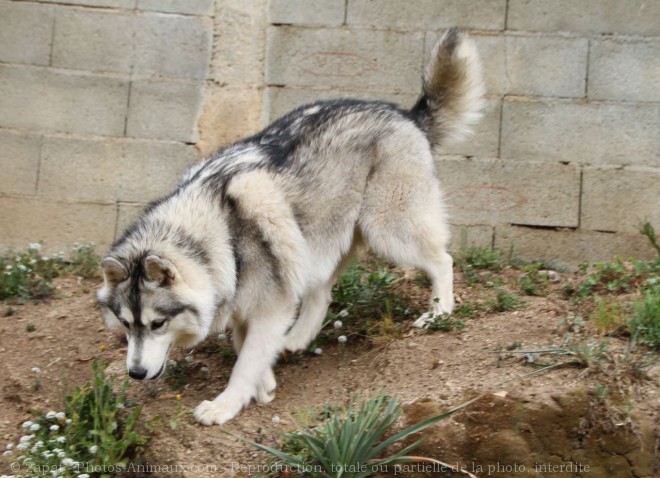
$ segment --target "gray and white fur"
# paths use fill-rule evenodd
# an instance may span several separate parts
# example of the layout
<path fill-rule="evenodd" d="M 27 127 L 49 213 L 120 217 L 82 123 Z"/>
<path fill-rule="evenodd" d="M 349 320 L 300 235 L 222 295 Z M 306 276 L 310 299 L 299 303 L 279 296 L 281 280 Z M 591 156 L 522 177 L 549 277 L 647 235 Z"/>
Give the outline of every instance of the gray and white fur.
<path fill-rule="evenodd" d="M 319 332 L 331 299 L 330 292 L 339 272 L 362 243 L 395 264 L 422 269 L 432 281 L 431 310 L 414 323 L 422 327 L 432 314 L 452 313 L 452 259 L 446 251 L 449 236 L 445 210 L 432 158 L 432 147 L 462 138 L 480 115 L 484 91 L 480 63 L 473 43 L 466 34 L 450 28 L 437 44 L 423 75 L 423 95 L 410 111 L 388 103 L 353 100 L 319 102 L 300 107 L 253 136 L 225 148 L 189 170 L 171 194 L 151 204 L 115 244 L 103 262 L 104 283 L 97 296 L 106 324 L 128 334 L 127 369 L 134 379 L 155 379 L 163 373 L 171 347 L 192 347 L 210 335 L 230 328 L 238 357 L 225 391 L 213 400 L 200 403 L 194 415 L 201 424 L 221 424 L 235 417 L 253 398 L 263 403 L 273 400 L 276 383 L 272 368 L 280 352 L 304 350 Z"/>

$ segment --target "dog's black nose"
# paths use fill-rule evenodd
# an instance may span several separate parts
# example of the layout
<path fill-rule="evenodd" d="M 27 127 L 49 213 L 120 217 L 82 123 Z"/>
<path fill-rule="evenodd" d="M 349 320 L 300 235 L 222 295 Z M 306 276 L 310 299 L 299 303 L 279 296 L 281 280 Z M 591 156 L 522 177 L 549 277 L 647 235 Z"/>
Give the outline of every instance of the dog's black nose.
<path fill-rule="evenodd" d="M 139 367 L 129 368 L 128 373 L 130 377 L 137 380 L 141 380 L 145 378 L 147 374 L 147 370 L 143 368 L 138 366 Z"/>

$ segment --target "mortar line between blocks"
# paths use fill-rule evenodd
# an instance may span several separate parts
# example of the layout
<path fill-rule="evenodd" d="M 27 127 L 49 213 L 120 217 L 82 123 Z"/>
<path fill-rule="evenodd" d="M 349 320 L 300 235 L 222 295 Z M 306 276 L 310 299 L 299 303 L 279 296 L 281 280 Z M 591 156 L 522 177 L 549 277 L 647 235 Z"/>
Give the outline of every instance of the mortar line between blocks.
<path fill-rule="evenodd" d="M 345 0 L 344 5 L 344 11 L 343 26 L 346 26 L 347 22 L 348 5 L 348 1 L 350 0 Z"/>
<path fill-rule="evenodd" d="M 498 133 L 497 157 L 497 158 L 502 160 L 502 153 L 501 155 L 502 147 L 502 140 L 503 118 L 503 113 L 506 94 L 501 96 L 500 101 L 499 124 Z"/>
<path fill-rule="evenodd" d="M 34 194 L 37 195 L 39 190 L 39 186 L 41 174 L 42 161 L 43 153 L 43 147 L 45 136 L 41 134 L 39 142 L 39 152 L 37 165 L 37 169 L 34 188 Z"/>
<path fill-rule="evenodd" d="M 580 166 L 579 175 L 579 185 L 578 206 L 577 229 L 581 229 L 582 215 L 583 190 L 584 188 L 584 171 L 583 166 Z"/>
<path fill-rule="evenodd" d="M 589 75 L 590 67 L 590 59 L 591 53 L 592 41 L 589 37 L 587 40 L 587 48 L 586 69 L 585 73 L 584 96 L 586 100 L 588 97 Z"/>
<path fill-rule="evenodd" d="M 510 0 L 506 0 L 505 6 L 504 19 L 504 30 L 505 32 L 508 28 L 508 24 L 509 6 Z"/>
<path fill-rule="evenodd" d="M 54 43 L 56 31 L 56 27 L 57 25 L 56 20 L 57 16 L 56 9 L 51 7 L 53 12 L 52 27 L 50 42 L 49 57 L 48 66 L 51 67 L 53 66 L 53 57 Z"/>

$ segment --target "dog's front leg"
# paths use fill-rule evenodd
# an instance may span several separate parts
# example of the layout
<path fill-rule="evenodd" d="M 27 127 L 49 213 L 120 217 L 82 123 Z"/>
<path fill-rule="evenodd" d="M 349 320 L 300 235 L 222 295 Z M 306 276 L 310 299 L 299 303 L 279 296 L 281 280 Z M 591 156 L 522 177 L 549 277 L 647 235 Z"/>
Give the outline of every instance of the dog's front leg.
<path fill-rule="evenodd" d="M 194 416 L 197 421 L 205 425 L 222 424 L 234 418 L 253 398 L 257 398 L 260 402 L 266 402 L 270 400 L 275 387 L 275 383 L 271 368 L 283 347 L 286 332 L 294 310 L 287 310 L 287 312 L 273 315 L 267 318 L 251 320 L 247 326 L 246 334 L 241 346 L 239 355 L 226 388 L 218 397 L 211 401 L 204 401 L 195 409 Z"/>

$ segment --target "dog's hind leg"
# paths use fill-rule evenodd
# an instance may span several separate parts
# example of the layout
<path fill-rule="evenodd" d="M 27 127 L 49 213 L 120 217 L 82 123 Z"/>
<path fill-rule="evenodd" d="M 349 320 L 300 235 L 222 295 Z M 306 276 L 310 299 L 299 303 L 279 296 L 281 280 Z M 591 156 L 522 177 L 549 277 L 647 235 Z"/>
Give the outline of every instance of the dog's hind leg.
<path fill-rule="evenodd" d="M 379 149 L 384 156 L 375 168 L 365 191 L 364 200 L 358 223 L 364 239 L 375 252 L 401 266 L 409 266 L 423 270 L 432 282 L 432 291 L 430 313 L 424 315 L 413 324 L 421 328 L 436 315 L 451 313 L 454 305 L 452 259 L 446 250 L 449 238 L 445 209 L 435 174 L 430 150 L 425 140 L 415 140 L 414 135 L 398 137 L 394 134 L 384 141 Z"/>

